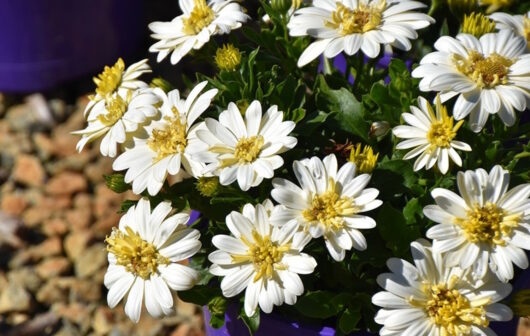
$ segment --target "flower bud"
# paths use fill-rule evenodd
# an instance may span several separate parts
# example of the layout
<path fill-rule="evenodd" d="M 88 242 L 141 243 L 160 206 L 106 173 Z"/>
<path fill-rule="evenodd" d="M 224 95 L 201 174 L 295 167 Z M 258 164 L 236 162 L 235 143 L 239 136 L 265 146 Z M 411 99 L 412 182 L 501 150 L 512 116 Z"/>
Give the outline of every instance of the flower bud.
<path fill-rule="evenodd" d="M 279 13 L 284 14 L 290 9 L 292 5 L 292 1 L 290 0 L 271 0 L 271 6 L 273 10 Z"/>
<path fill-rule="evenodd" d="M 159 78 L 154 78 L 149 85 L 152 88 L 159 88 L 163 90 L 163 91 L 167 93 L 172 90 L 174 89 L 172 85 L 169 82 L 162 78 L 158 77 Z"/>
<path fill-rule="evenodd" d="M 130 185 L 124 182 L 124 176 L 121 174 L 114 174 L 110 175 L 105 175 L 104 177 L 106 185 L 108 188 L 117 193 L 122 193 L 130 189 Z"/>
<path fill-rule="evenodd" d="M 233 71 L 237 69 L 241 62 L 241 54 L 239 50 L 231 44 L 226 44 L 222 47 L 217 49 L 215 57 L 215 62 L 217 66 L 220 70 L 229 71 Z"/>
<path fill-rule="evenodd" d="M 384 121 L 376 121 L 371 124 L 369 134 L 370 137 L 375 137 L 375 138 L 383 136 L 387 134 L 390 129 L 390 125 L 388 122 Z"/>

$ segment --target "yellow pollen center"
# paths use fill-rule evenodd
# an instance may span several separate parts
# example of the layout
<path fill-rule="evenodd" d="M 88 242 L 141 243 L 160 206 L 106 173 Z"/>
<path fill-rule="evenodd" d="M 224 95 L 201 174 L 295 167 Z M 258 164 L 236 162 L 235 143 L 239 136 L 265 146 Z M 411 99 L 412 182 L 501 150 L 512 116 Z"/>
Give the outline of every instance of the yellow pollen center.
<path fill-rule="evenodd" d="M 483 305 L 489 303 L 486 299 L 482 305 L 472 305 L 470 301 L 457 290 L 452 287 L 459 281 L 458 276 L 453 276 L 448 284 L 443 283 L 435 285 L 426 284 L 423 290 L 427 297 L 427 301 L 423 301 L 411 299 L 409 300 L 412 305 L 423 308 L 432 322 L 441 328 L 441 335 L 454 336 L 467 335 L 471 335 L 471 329 L 473 325 L 486 327 L 490 323 L 486 317 L 486 312 Z"/>
<path fill-rule="evenodd" d="M 115 124 L 118 120 L 122 118 L 123 114 L 127 111 L 128 103 L 121 96 L 117 95 L 115 97 L 106 101 L 105 105 L 107 112 L 106 114 L 102 114 L 97 116 L 97 118 L 103 125 L 107 126 L 111 126 Z"/>
<path fill-rule="evenodd" d="M 188 18 L 183 19 L 183 32 L 188 35 L 195 35 L 202 31 L 202 29 L 206 27 L 214 20 L 215 16 L 214 12 L 208 5 L 205 0 L 194 0 L 194 7 L 191 12 Z"/>
<path fill-rule="evenodd" d="M 369 146 L 363 146 L 359 143 L 354 147 L 351 148 L 350 155 L 348 160 L 356 165 L 356 169 L 358 173 L 371 173 L 374 169 L 377 163 L 378 155 L 373 153 L 373 149 Z"/>
<path fill-rule="evenodd" d="M 508 81 L 508 76 L 509 68 L 513 63 L 513 61 L 495 53 L 491 54 L 487 57 L 475 51 L 471 51 L 466 59 L 459 55 L 455 54 L 453 56 L 453 60 L 458 70 L 474 81 L 482 88 L 491 88 L 501 84 L 506 84 Z"/>
<path fill-rule="evenodd" d="M 260 135 L 258 136 L 254 136 L 247 138 L 241 138 L 236 145 L 234 155 L 237 160 L 242 164 L 247 163 L 251 163 L 255 161 L 261 152 L 264 144 L 264 138 Z"/>
<path fill-rule="evenodd" d="M 456 223 L 464 230 L 467 240 L 474 243 L 481 242 L 497 245 L 506 245 L 505 237 L 510 236 L 514 228 L 517 227 L 520 217 L 518 214 L 511 215 L 507 215 L 503 209 L 496 206 L 495 204 L 488 202 L 482 207 L 477 206 L 467 212 L 467 218 L 457 218 Z"/>
<path fill-rule="evenodd" d="M 363 33 L 377 28 L 380 24 L 382 20 L 382 13 L 386 7 L 386 1 L 384 0 L 368 5 L 361 2 L 357 8 L 353 10 L 341 3 L 337 3 L 337 9 L 332 14 L 331 21 L 326 22 L 326 25 L 331 28 L 336 29 L 343 35 L 347 35 L 357 33 Z"/>
<path fill-rule="evenodd" d="M 456 135 L 458 130 L 463 123 L 463 119 L 454 126 L 454 118 L 448 116 L 448 114 L 446 106 L 442 105 L 439 96 L 436 97 L 436 116 L 430 104 L 427 105 L 429 113 L 433 121 L 426 136 L 428 141 L 431 145 L 430 150 L 434 150 L 437 148 L 449 148 L 453 139 Z"/>
<path fill-rule="evenodd" d="M 147 142 L 149 147 L 158 154 L 154 161 L 158 161 L 168 156 L 178 153 L 183 153 L 187 145 L 187 124 L 181 121 L 179 114 L 173 118 L 167 117 L 163 118 L 168 122 L 163 129 L 153 130 L 152 136 Z"/>
<path fill-rule="evenodd" d="M 526 16 L 523 19 L 523 29 L 524 37 L 526 38 L 527 42 L 527 46 L 530 47 L 530 17 Z"/>
<path fill-rule="evenodd" d="M 120 57 L 117 62 L 111 67 L 107 66 L 104 67 L 104 71 L 96 77 L 92 78 L 97 87 L 95 91 L 100 96 L 104 97 L 115 92 L 121 83 L 123 74 L 125 69 L 125 65 L 122 59 Z"/>
<path fill-rule="evenodd" d="M 340 197 L 336 190 L 336 183 L 331 177 L 328 182 L 328 190 L 322 194 L 313 196 L 311 207 L 303 211 L 302 214 L 305 220 L 309 222 L 315 222 L 322 223 L 326 228 L 326 230 L 335 231 L 344 227 L 344 221 L 343 216 L 348 216 L 357 213 L 359 209 L 351 198 L 345 197 Z"/>
<path fill-rule="evenodd" d="M 203 176 L 198 179 L 196 184 L 196 188 L 200 193 L 203 196 L 207 197 L 211 197 L 215 195 L 218 191 L 220 183 L 219 182 L 219 178 L 217 177 L 205 177 Z"/>
<path fill-rule="evenodd" d="M 219 69 L 227 71 L 232 71 L 236 69 L 239 65 L 241 61 L 241 54 L 238 49 L 231 44 L 226 44 L 222 47 L 217 49 L 215 58 L 215 62 Z"/>
<path fill-rule="evenodd" d="M 117 260 L 117 264 L 125 267 L 127 271 L 144 279 L 148 279 L 151 275 L 156 273 L 160 265 L 165 265 L 169 264 L 169 259 L 161 255 L 154 245 L 144 240 L 135 232 L 130 227 L 126 227 L 126 232 L 114 229 L 111 235 L 106 238 L 107 245 L 107 251 L 113 254 Z"/>
<path fill-rule="evenodd" d="M 464 33 L 473 35 L 477 38 L 487 33 L 492 33 L 495 29 L 495 22 L 491 20 L 487 17 L 480 13 L 473 12 L 469 15 L 465 14 L 461 30 L 463 34 Z"/>
<path fill-rule="evenodd" d="M 269 235 L 261 236 L 257 231 L 253 231 L 252 236 L 254 241 L 251 242 L 242 236 L 241 239 L 248 247 L 248 251 L 247 255 L 233 255 L 232 258 L 234 262 L 252 262 L 256 271 L 256 274 L 253 280 L 255 282 L 264 277 L 268 279 L 272 277 L 275 270 L 281 270 L 286 269 L 286 266 L 281 263 L 284 253 L 290 250 L 290 244 L 281 245 L 281 246 L 271 240 Z"/>

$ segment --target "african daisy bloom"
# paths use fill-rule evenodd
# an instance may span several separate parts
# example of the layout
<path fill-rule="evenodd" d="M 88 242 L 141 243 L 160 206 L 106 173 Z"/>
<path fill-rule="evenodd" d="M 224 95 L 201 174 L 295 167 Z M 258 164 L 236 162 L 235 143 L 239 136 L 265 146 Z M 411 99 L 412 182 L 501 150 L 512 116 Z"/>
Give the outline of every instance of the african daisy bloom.
<path fill-rule="evenodd" d="M 195 134 L 197 126 L 193 124 L 208 107 L 218 90 L 214 89 L 201 93 L 208 82 L 202 82 L 193 88 L 186 99 L 182 99 L 178 90 L 170 91 L 167 96 L 164 95 L 163 103 L 160 109 L 162 118 L 154 121 L 144 128 L 148 134 L 147 138 L 135 138 L 133 147 L 117 157 L 113 164 L 113 170 L 127 170 L 124 179 L 126 183 L 132 183 L 132 189 L 134 193 L 139 194 L 146 190 L 152 196 L 156 195 L 162 187 L 168 175 L 185 175 L 198 176 L 204 167 L 202 163 L 195 161 L 191 155 L 197 151 L 198 141 Z"/>
<path fill-rule="evenodd" d="M 296 185 L 288 180 L 277 178 L 273 180 L 273 189 L 270 196 L 283 206 L 276 209 L 271 216 L 271 223 L 281 226 L 291 221 L 298 222 L 302 231 L 314 238 L 324 237 L 326 246 L 333 259 L 341 262 L 345 256 L 345 251 L 353 248 L 364 251 L 367 247 L 367 241 L 359 229 L 370 229 L 376 227 L 376 222 L 372 218 L 360 214 L 378 208 L 383 203 L 376 198 L 380 192 L 374 188 L 365 189 L 370 180 L 370 175 L 366 173 L 355 177 L 356 165 L 348 161 L 339 170 L 335 155 L 331 154 L 321 160 L 317 157 L 293 162 L 293 169 L 300 186 Z"/>
<path fill-rule="evenodd" d="M 264 178 L 269 179 L 274 176 L 274 171 L 283 165 L 283 159 L 278 155 L 296 146 L 297 139 L 289 135 L 296 125 L 293 121 L 283 121 L 283 112 L 278 110 L 276 105 L 270 107 L 263 116 L 260 101 L 253 101 L 244 112 L 244 120 L 238 107 L 234 103 L 230 103 L 227 109 L 220 114 L 218 121 L 208 117 L 197 131 L 197 136 L 203 144 L 202 151 L 194 156 L 196 160 L 207 163 L 204 173 L 209 173 L 219 176 L 219 180 L 222 185 L 229 185 L 237 180 L 239 187 L 245 191 L 260 184 Z"/>
<path fill-rule="evenodd" d="M 199 277 L 198 272 L 180 263 L 197 253 L 201 246 L 199 231 L 185 227 L 190 215 L 184 213 L 170 214 L 172 210 L 170 201 L 159 203 L 151 212 L 149 200 L 143 198 L 138 201 L 137 205 L 130 208 L 120 220 L 118 229 L 114 229 L 110 236 L 106 237 L 109 266 L 104 278 L 104 284 L 108 289 L 107 302 L 112 309 L 126 296 L 125 313 L 133 322 L 138 322 L 140 318 L 144 296 L 146 309 L 154 317 L 160 317 L 172 313 L 173 301 L 170 289 L 177 291 L 187 290 L 193 287 Z"/>
<path fill-rule="evenodd" d="M 150 52 L 158 53 L 157 60 L 159 63 L 171 53 L 170 60 L 172 64 L 176 64 L 187 54 L 193 49 L 200 49 L 203 45 L 209 41 L 212 35 L 226 34 L 233 30 L 241 27 L 242 23 L 246 21 L 249 17 L 242 11 L 244 10 L 235 0 L 212 0 L 208 2 L 205 0 L 181 0 L 179 3 L 183 14 L 175 18 L 170 22 L 154 22 L 148 25 L 153 32 L 152 37 L 158 41 L 149 48 Z"/>
<path fill-rule="evenodd" d="M 100 151 L 103 156 L 115 157 L 117 153 L 117 145 L 122 144 L 145 122 L 151 118 L 155 117 L 158 113 L 157 105 L 162 101 L 154 90 L 147 88 L 134 91 L 126 91 L 118 92 L 96 103 L 87 115 L 88 126 L 85 129 L 72 132 L 72 134 L 83 135 L 76 148 L 80 153 L 86 144 L 103 136 L 100 146 Z"/>
<path fill-rule="evenodd" d="M 440 37 L 434 45 L 437 51 L 428 54 L 421 60 L 420 64 L 412 73 L 413 77 L 422 78 L 419 85 L 421 91 L 440 91 L 442 103 L 452 97 L 458 96 L 453 109 L 453 114 L 456 120 L 460 120 L 470 115 L 470 128 L 475 132 L 480 132 L 484 126 L 490 114 L 497 114 L 506 126 L 512 126 L 515 122 L 516 118 L 514 110 L 524 111 L 527 105 L 527 101 L 530 97 L 530 54 L 525 54 L 527 42 L 523 37 L 517 36 L 507 29 L 499 32 L 486 34 L 478 38 L 468 34 L 460 34 L 455 38 L 444 36 Z"/>
<path fill-rule="evenodd" d="M 150 73 L 151 71 L 146 58 L 140 61 L 131 65 L 126 70 L 124 62 L 120 57 L 112 67 L 105 66 L 103 72 L 92 79 L 96 85 L 95 94 L 88 97 L 90 101 L 87 105 L 84 112 L 86 116 L 97 103 L 120 91 L 135 90 L 148 87 L 147 83 L 139 80 L 139 77 L 145 73 Z"/>
<path fill-rule="evenodd" d="M 408 139 L 397 144 L 396 149 L 413 149 L 403 156 L 404 161 L 419 156 L 414 163 L 414 171 L 417 171 L 425 167 L 427 170 L 432 168 L 436 163 L 441 173 L 444 174 L 448 171 L 450 158 L 457 166 L 462 166 L 462 161 L 455 149 L 466 151 L 471 151 L 471 147 L 465 143 L 454 139 L 463 121 L 463 119 L 454 125 L 453 117 L 449 117 L 445 106 L 441 104 L 439 96 L 436 97 L 436 111 L 434 111 L 430 103 L 422 97 L 418 97 L 418 107 L 411 106 L 411 113 L 403 113 L 402 116 L 407 125 L 398 126 L 393 129 L 393 133 L 396 137 Z"/>
<path fill-rule="evenodd" d="M 456 267 L 446 267 L 447 256 L 443 256 L 435 251 L 426 240 L 421 239 L 411 244 L 411 248 L 414 265 L 402 259 L 392 258 L 387 261 L 387 265 L 391 272 L 379 275 L 376 282 L 386 290 L 378 293 L 372 297 L 372 302 L 376 305 L 382 307 L 375 316 L 375 322 L 384 325 L 380 331 L 380 335 L 430 336 L 448 335 L 487 335 L 491 336 L 496 335 L 488 326 L 490 321 L 507 321 L 511 319 L 513 314 L 509 307 L 503 304 L 497 303 L 511 293 L 511 285 L 500 282 L 494 277 L 490 276 L 478 281 L 469 276 L 469 270 Z"/>
<path fill-rule="evenodd" d="M 258 205 L 245 204 L 242 213 L 233 211 L 226 218 L 226 223 L 232 235 L 215 235 L 211 241 L 218 250 L 211 253 L 208 258 L 213 264 L 210 268 L 210 272 L 215 275 L 224 277 L 220 284 L 224 296 L 233 297 L 245 290 L 244 308 L 247 316 L 252 316 L 256 311 L 258 304 L 264 313 L 270 313 L 274 305 L 279 306 L 285 303 L 291 305 L 295 304 L 298 296 L 304 293 L 304 286 L 298 274 L 311 274 L 317 265 L 315 259 L 308 255 L 301 252 L 308 240 L 296 234 L 298 226 L 295 220 L 281 227 L 275 226 L 270 223 L 269 214 L 274 208 L 270 199 Z"/>
<path fill-rule="evenodd" d="M 521 36 L 525 38 L 527 42 L 527 48 L 530 49 L 530 12 L 527 12 L 526 15 L 511 15 L 506 13 L 498 12 L 490 15 L 489 18 L 496 22 L 496 28 L 500 29 L 504 29 L 511 30 L 517 35 Z"/>
<path fill-rule="evenodd" d="M 424 207 L 424 214 L 438 224 L 429 229 L 426 234 L 428 238 L 433 239 L 433 249 L 438 253 L 447 253 L 447 260 L 451 266 L 458 265 L 464 269 L 472 267 L 474 276 L 480 278 L 487 272 L 489 260 L 489 268 L 505 283 L 514 277 L 513 263 L 523 269 L 528 267 L 528 260 L 524 250 L 530 249 L 530 183 L 522 184 L 508 191 L 509 179 L 509 173 L 498 165 L 493 167 L 489 174 L 484 169 L 478 169 L 474 171 L 459 172 L 457 176 L 457 184 L 461 197 L 448 189 L 436 188 L 430 193 L 437 204 Z"/>
<path fill-rule="evenodd" d="M 380 44 L 393 46 L 403 50 L 408 50 L 412 47 L 409 40 L 418 38 L 416 30 L 426 27 L 435 21 L 429 16 L 412 10 L 427 7 L 420 2 L 405 0 L 360 0 L 356 1 L 344 0 L 323 0 L 313 2 L 312 6 L 301 8 L 295 11 L 288 24 L 290 36 L 311 36 L 316 39 L 302 54 L 298 61 L 298 66 L 301 67 L 309 63 L 322 54 L 327 58 L 333 58 L 343 51 L 348 55 L 356 54 L 361 49 L 364 54 L 371 58 L 375 58 L 380 53 Z"/>

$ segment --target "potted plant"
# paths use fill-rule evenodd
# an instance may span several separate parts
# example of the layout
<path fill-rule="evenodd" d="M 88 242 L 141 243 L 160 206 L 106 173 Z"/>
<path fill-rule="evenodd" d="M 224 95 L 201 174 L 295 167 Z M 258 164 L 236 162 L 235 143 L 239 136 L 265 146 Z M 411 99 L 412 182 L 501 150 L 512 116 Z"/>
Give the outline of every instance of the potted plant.
<path fill-rule="evenodd" d="M 120 224 L 107 238 L 110 265 L 105 279 L 110 307 L 125 299 L 125 313 L 134 321 L 139 321 L 143 307 L 154 317 L 172 313 L 172 290 L 183 300 L 204 306 L 211 334 L 282 334 L 319 335 L 336 334 L 473 335 L 494 334 L 489 322 L 513 320 L 513 313 L 507 303 L 513 284 L 528 265 L 529 236 L 528 123 L 520 122 L 515 110 L 524 111 L 529 68 L 525 39 L 509 28 L 498 28 L 478 10 L 464 17 L 459 35 L 439 37 L 437 32 L 449 10 L 434 4 L 429 15 L 422 13 L 423 4 L 412 1 L 385 2 L 315 1 L 311 4 L 294 1 L 262 2 L 254 21 L 237 1 L 181 1 L 183 13 L 170 22 L 155 22 L 149 25 L 156 41 L 149 50 L 176 65 L 184 56 L 211 63 L 217 68 L 214 74 L 197 74 L 197 80 L 182 79 L 189 90 L 180 90 L 160 77 L 148 84 L 139 77 L 150 69 L 145 60 L 126 67 L 121 60 L 96 77 L 97 88 L 86 109 L 87 127 L 80 131 L 79 149 L 101 137 L 101 155 L 113 157 L 115 174 L 107 177 L 107 185 L 117 193 L 131 189 L 141 199 L 123 202 Z M 333 69 L 329 60 L 343 52 L 346 72 Z M 389 65 L 377 66 L 386 49 L 393 48 Z M 190 222 L 189 209 L 202 213 Z M 420 63 L 411 70 L 406 63 Z M 320 71 L 318 57 L 324 56 Z"/>

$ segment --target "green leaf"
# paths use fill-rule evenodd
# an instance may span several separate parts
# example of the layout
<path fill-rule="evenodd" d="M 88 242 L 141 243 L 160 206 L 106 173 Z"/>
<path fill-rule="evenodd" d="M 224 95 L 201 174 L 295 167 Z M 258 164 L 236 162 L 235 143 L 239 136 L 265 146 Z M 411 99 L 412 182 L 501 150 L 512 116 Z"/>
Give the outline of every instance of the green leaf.
<path fill-rule="evenodd" d="M 313 292 L 309 292 L 302 296 L 298 301 L 294 307 L 302 314 L 308 317 L 324 319 L 336 315 L 340 310 L 339 305 L 334 304 L 330 301 L 334 298 L 335 294 L 331 292 L 325 291 L 317 291 Z"/>
<path fill-rule="evenodd" d="M 187 291 L 179 291 L 178 295 L 180 299 L 186 302 L 193 303 L 202 306 L 207 305 L 213 297 L 221 296 L 221 292 L 219 288 L 211 287 L 204 285 L 198 285 Z"/>
<path fill-rule="evenodd" d="M 124 213 L 126 213 L 130 207 L 135 206 L 138 201 L 134 200 L 125 200 L 121 203 L 120 208 L 120 209 L 118 212 L 119 214 Z"/>
<path fill-rule="evenodd" d="M 395 209 L 388 203 L 384 203 L 379 210 L 377 218 L 377 227 L 382 237 L 386 242 L 386 246 L 392 250 L 396 256 L 402 256 L 408 253 L 410 243 L 420 237 L 421 235 L 417 227 L 407 225 L 407 223 L 402 212 Z"/>
<path fill-rule="evenodd" d="M 211 316 L 209 323 L 213 328 L 217 329 L 221 328 L 224 324 L 225 320 L 225 314 L 228 304 L 227 299 L 221 295 L 216 296 L 209 301 L 207 306 Z"/>
<path fill-rule="evenodd" d="M 357 324 L 361 318 L 360 309 L 355 310 L 347 308 L 344 311 L 341 315 L 338 322 L 339 329 L 345 334 L 349 334 L 353 332 L 356 328 Z"/>
<path fill-rule="evenodd" d="M 416 198 L 411 198 L 407 203 L 403 209 L 403 214 L 406 221 L 408 225 L 416 223 L 416 216 L 421 217 L 422 217 L 423 212 L 423 208 L 418 199 Z"/>
<path fill-rule="evenodd" d="M 260 321 L 260 309 L 257 309 L 253 316 L 247 316 L 244 310 L 244 306 L 242 306 L 241 311 L 239 317 L 244 323 L 247 327 L 251 335 L 254 335 L 257 330 L 259 329 Z"/>

